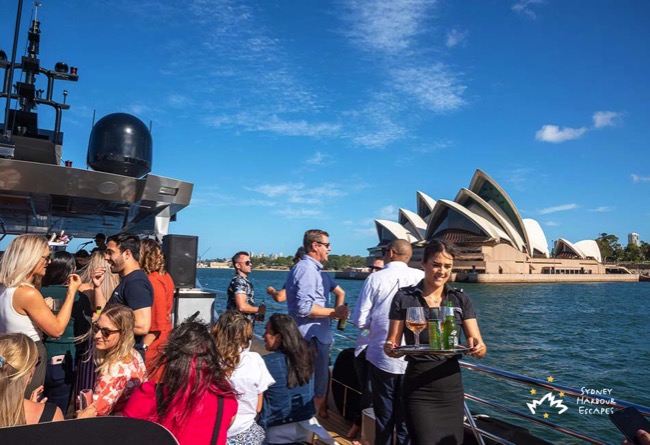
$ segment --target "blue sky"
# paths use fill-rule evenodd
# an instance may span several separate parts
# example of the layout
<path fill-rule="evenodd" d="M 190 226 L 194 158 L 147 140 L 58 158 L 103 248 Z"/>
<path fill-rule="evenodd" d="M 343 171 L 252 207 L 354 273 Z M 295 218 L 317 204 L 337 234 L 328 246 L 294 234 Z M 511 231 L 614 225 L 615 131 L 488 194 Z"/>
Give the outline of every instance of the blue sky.
<path fill-rule="evenodd" d="M 467 187 L 476 168 L 484 170 L 506 190 L 524 217 L 538 220 L 549 242 L 561 236 L 573 242 L 597 237 L 600 232 L 614 233 L 626 243 L 628 232 L 638 232 L 642 240 L 650 241 L 650 151 L 650 61 L 650 4 L 646 1 L 474 0 L 452 1 L 387 0 L 287 1 L 188 0 L 183 2 L 109 0 L 101 2 L 43 0 L 40 10 L 42 66 L 51 67 L 59 59 L 79 68 L 79 83 L 59 83 L 55 98 L 66 88 L 71 109 L 63 115 L 64 157 L 83 169 L 94 109 L 98 118 L 113 112 L 128 112 L 153 125 L 154 151 L 153 173 L 195 183 L 192 205 L 180 213 L 170 232 L 200 235 L 199 251 L 208 257 L 232 255 L 236 250 L 293 254 L 307 228 L 323 228 L 331 234 L 333 253 L 364 254 L 377 240 L 373 219 L 397 219 L 399 207 L 415 210 L 417 189 L 435 198 L 453 199 L 460 187 Z M 0 15 L 0 47 L 10 53 L 16 6 L 7 0 Z M 25 45 L 31 2 L 25 2 L 19 49 Z M 43 107 L 41 124 L 52 119 Z"/>

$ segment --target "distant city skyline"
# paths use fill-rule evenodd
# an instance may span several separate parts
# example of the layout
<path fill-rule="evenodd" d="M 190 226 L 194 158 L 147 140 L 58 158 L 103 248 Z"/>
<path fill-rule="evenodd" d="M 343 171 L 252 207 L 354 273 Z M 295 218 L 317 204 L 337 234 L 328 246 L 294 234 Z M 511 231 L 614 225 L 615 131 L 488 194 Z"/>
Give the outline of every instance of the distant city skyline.
<path fill-rule="evenodd" d="M 319 228 L 329 232 L 334 254 L 365 255 L 377 242 L 374 219 L 397 220 L 400 207 L 413 211 L 418 189 L 435 199 L 452 200 L 479 167 L 503 186 L 524 217 L 538 220 L 548 241 L 595 239 L 603 232 L 617 235 L 622 245 L 631 231 L 650 242 L 650 151 L 647 146 L 650 135 L 650 60 L 645 56 L 650 38 L 650 2 L 638 0 L 617 3 L 522 0 L 445 2 L 433 0 L 342 0 L 334 2 L 269 2 L 257 0 L 189 0 L 185 2 L 108 0 L 101 2 L 43 0 L 37 16 L 41 22 L 40 66 L 51 70 L 59 60 L 78 68 L 79 82 L 65 84 L 70 110 L 63 112 L 63 161 L 70 160 L 75 168 L 84 168 L 92 121 L 114 112 L 131 113 L 153 128 L 153 173 L 194 183 L 192 203 L 170 224 L 170 233 L 200 236 L 198 252 L 224 259 L 239 251 L 294 253 L 307 229 Z M 4 2 L 0 23 L 0 47 L 10 56 L 17 2 Z M 21 25 L 18 60 L 24 52 L 33 2 L 25 2 Z M 53 128 L 54 115 L 46 107 L 38 108 L 40 127 Z M 63 100 L 63 85 L 54 91 L 55 100 Z M 36 88 L 46 88 L 41 75 Z M 10 237 L 0 242 L 4 250 Z"/>

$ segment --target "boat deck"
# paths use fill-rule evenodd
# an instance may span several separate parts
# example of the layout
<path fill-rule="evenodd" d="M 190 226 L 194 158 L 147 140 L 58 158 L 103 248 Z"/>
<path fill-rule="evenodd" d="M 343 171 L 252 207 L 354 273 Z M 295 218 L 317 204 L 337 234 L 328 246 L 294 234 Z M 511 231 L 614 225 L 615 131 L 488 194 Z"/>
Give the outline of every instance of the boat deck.
<path fill-rule="evenodd" d="M 351 422 L 347 420 L 335 410 L 331 409 L 328 412 L 329 418 L 325 419 L 321 417 L 317 417 L 321 425 L 328 431 L 332 438 L 342 445 L 351 445 L 352 443 L 346 436 L 351 426 Z M 319 444 L 323 444 L 325 443 L 317 439 L 314 443 Z"/>

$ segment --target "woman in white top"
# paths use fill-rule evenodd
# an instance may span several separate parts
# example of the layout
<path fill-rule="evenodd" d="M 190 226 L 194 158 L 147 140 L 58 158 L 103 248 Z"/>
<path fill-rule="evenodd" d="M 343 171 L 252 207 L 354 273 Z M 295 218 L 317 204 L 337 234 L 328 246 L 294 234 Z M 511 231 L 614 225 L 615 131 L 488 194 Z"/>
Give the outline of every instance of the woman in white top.
<path fill-rule="evenodd" d="M 228 430 L 227 445 L 260 445 L 264 442 L 265 436 L 264 430 L 255 422 L 255 418 L 262 408 L 263 392 L 275 382 L 268 370 L 261 356 L 257 353 L 249 350 L 253 334 L 253 326 L 251 321 L 238 311 L 230 310 L 222 314 L 212 329 L 211 333 L 215 340 L 217 352 L 231 384 L 238 395 L 238 408 L 235 420 Z"/>
<path fill-rule="evenodd" d="M 66 297 L 56 316 L 49 306 L 37 288 L 50 262 L 50 251 L 46 237 L 38 235 L 22 235 L 11 241 L 0 262 L 0 333 L 23 333 L 36 342 L 40 360 L 32 380 L 26 390 L 26 396 L 41 386 L 44 380 L 47 361 L 47 354 L 41 338 L 42 331 L 50 337 L 58 338 L 63 334 L 70 319 L 75 295 L 81 283 L 79 276 L 75 274 L 70 275 Z"/>

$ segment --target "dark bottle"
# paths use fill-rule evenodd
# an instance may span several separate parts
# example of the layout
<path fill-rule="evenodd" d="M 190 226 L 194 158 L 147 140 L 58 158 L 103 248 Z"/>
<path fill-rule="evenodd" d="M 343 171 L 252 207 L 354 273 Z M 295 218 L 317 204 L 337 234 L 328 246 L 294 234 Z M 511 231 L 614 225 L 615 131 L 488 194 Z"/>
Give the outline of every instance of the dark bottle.
<path fill-rule="evenodd" d="M 454 313 L 453 303 L 451 301 L 447 301 L 445 308 L 445 315 L 443 327 L 443 348 L 446 350 L 456 349 L 458 345 L 458 330 Z"/>
<path fill-rule="evenodd" d="M 258 308 L 258 311 L 255 317 L 255 320 L 258 321 L 264 321 L 265 319 L 266 310 L 266 306 L 263 302 Z"/>
<path fill-rule="evenodd" d="M 342 318 L 338 320 L 337 329 L 337 330 L 341 331 L 345 330 L 346 326 L 347 320 L 346 318 Z M 348 302 L 343 304 L 347 307 L 348 306 Z"/>

